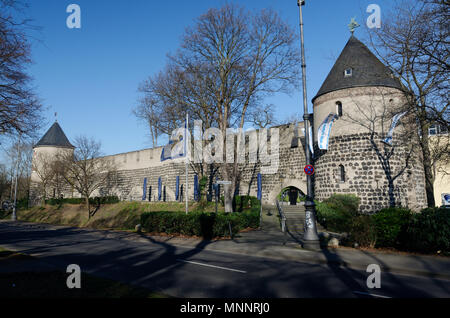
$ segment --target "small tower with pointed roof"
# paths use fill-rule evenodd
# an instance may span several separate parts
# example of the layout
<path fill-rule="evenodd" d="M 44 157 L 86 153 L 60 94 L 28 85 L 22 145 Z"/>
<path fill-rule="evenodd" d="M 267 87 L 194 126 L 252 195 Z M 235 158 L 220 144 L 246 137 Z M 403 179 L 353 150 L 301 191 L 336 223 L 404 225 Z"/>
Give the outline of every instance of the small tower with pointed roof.
<path fill-rule="evenodd" d="M 316 95 L 312 100 L 314 111 L 315 142 L 317 142 L 318 129 L 328 115 L 333 114 L 337 116 L 333 124 L 329 137 L 328 149 L 316 157 L 315 164 L 316 169 L 315 180 L 315 195 L 318 200 L 323 200 L 335 193 L 354 193 L 361 199 L 360 212 L 370 212 L 380 206 L 385 206 L 389 204 L 389 200 L 386 189 L 386 177 L 375 152 L 371 147 L 368 136 L 369 132 L 363 125 L 366 117 L 367 125 L 371 125 L 369 117 L 376 112 L 383 114 L 382 109 L 394 110 L 406 103 L 405 96 L 400 82 L 394 77 L 389 69 L 360 41 L 354 35 L 355 22 L 349 25 L 351 35 L 345 46 Z M 426 206 L 426 200 L 417 190 L 424 182 L 423 171 L 411 164 L 404 176 L 396 181 L 403 193 L 396 193 L 396 202 L 415 208 L 420 208 Z M 387 132 L 385 127 L 375 126 L 376 135 L 382 136 Z M 393 169 L 399 166 L 399 161 L 392 159 Z M 353 119 L 359 116 L 363 122 L 357 122 Z"/>
<path fill-rule="evenodd" d="M 53 124 L 39 141 L 34 145 L 33 149 L 32 168 L 30 194 L 30 201 L 34 203 L 38 202 L 40 198 L 44 195 L 42 187 L 42 180 L 50 176 L 52 167 L 51 168 L 52 163 L 56 158 L 58 154 L 66 152 L 73 153 L 75 148 L 68 139 L 56 119 Z M 55 196 L 59 196 L 57 189 L 52 189 L 45 189 L 46 199 Z"/>

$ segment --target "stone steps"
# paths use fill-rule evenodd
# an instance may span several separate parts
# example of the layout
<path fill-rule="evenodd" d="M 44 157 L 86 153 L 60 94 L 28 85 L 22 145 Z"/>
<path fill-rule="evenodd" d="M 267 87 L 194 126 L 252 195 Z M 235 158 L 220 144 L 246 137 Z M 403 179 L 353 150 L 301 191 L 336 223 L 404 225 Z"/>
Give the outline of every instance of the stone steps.
<path fill-rule="evenodd" d="M 305 217 L 306 219 L 305 212 L 305 207 L 302 205 L 286 205 L 281 207 L 286 218 L 286 222 L 287 230 L 293 234 L 302 234 L 304 231 Z M 322 232 L 323 228 L 317 223 L 317 230 Z"/>

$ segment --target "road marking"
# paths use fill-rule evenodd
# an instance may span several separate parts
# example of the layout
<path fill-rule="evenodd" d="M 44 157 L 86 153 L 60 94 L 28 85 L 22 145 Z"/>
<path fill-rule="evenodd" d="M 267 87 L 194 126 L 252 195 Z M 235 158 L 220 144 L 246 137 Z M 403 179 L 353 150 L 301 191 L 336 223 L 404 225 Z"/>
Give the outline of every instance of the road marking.
<path fill-rule="evenodd" d="M 177 261 L 182 262 L 189 263 L 197 265 L 209 267 L 221 269 L 231 271 L 243 273 L 248 273 L 245 271 L 234 269 L 218 266 L 206 264 L 190 261 L 179 259 L 177 259 Z"/>
<path fill-rule="evenodd" d="M 393 298 L 391 297 L 380 295 L 374 294 L 362 292 L 357 291 L 353 291 L 353 293 L 357 294 L 368 295 L 373 297 L 386 298 Z"/>

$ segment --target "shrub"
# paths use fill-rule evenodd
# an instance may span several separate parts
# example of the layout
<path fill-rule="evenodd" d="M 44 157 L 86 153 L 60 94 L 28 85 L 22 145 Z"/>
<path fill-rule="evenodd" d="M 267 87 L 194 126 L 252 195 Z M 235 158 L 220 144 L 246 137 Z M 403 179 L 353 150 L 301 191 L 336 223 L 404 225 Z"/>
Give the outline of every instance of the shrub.
<path fill-rule="evenodd" d="M 254 212 L 230 213 L 217 213 L 191 212 L 187 214 L 183 212 L 148 212 L 141 215 L 141 222 L 142 228 L 149 232 L 173 234 L 179 234 L 193 236 L 200 236 L 209 239 L 216 237 L 228 236 L 231 228 L 232 235 L 236 234 L 241 230 L 248 227 L 255 227 L 259 226 L 259 214 Z"/>
<path fill-rule="evenodd" d="M 22 198 L 17 201 L 17 209 L 21 210 L 26 209 L 28 208 L 29 202 L 28 198 Z"/>
<path fill-rule="evenodd" d="M 377 241 L 377 231 L 375 226 L 374 221 L 369 215 L 364 215 L 360 214 L 353 218 L 350 226 L 349 235 L 349 239 L 351 244 L 356 242 L 362 247 L 374 247 Z"/>
<path fill-rule="evenodd" d="M 412 216 L 412 212 L 408 209 L 402 208 L 386 208 L 381 210 L 377 213 L 372 216 L 376 230 L 377 236 L 377 247 L 392 247 L 401 248 L 402 242 L 402 237 L 410 221 Z"/>
<path fill-rule="evenodd" d="M 260 202 L 256 197 L 252 196 L 244 195 L 246 196 L 236 196 L 234 197 L 233 206 L 235 211 L 240 212 L 247 210 L 256 210 L 260 208 Z"/>
<path fill-rule="evenodd" d="M 114 204 L 120 202 L 119 198 L 116 196 L 105 196 L 103 197 L 98 197 L 90 198 L 90 203 L 95 204 Z"/>
<path fill-rule="evenodd" d="M 418 213 L 413 215 L 409 224 L 406 230 L 404 241 L 404 245 L 408 250 L 429 253 L 433 253 L 440 251 L 446 254 L 450 252 L 450 210 L 445 208 L 427 208 Z"/>
<path fill-rule="evenodd" d="M 46 200 L 46 204 L 53 205 L 61 205 L 65 203 L 70 204 L 82 204 L 86 201 L 85 200 L 84 198 L 53 198 Z M 106 204 L 112 204 L 120 202 L 119 198 L 116 196 L 106 196 L 104 197 L 99 197 L 89 198 L 90 205 L 91 204 L 95 205 Z"/>
<path fill-rule="evenodd" d="M 326 199 L 322 202 L 316 202 L 317 217 L 320 224 L 322 224 L 327 229 L 336 232 L 350 232 L 352 224 L 353 218 L 358 215 L 358 209 L 360 200 L 357 196 L 353 195 L 333 194 L 330 198 Z"/>

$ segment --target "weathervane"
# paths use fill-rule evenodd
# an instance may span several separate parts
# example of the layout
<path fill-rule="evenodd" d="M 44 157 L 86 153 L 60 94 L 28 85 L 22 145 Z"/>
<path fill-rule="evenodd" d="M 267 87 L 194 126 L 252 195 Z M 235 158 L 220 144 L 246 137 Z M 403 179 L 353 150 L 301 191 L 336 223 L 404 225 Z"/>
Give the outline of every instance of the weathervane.
<path fill-rule="evenodd" d="M 55 122 L 57 122 L 57 112 L 54 113 L 55 118 Z"/>
<path fill-rule="evenodd" d="M 356 21 L 354 16 L 351 20 L 350 24 L 348 26 L 349 29 L 352 35 L 353 35 L 354 32 L 356 28 L 360 26 Z"/>

